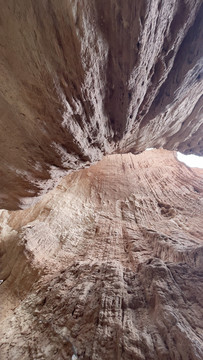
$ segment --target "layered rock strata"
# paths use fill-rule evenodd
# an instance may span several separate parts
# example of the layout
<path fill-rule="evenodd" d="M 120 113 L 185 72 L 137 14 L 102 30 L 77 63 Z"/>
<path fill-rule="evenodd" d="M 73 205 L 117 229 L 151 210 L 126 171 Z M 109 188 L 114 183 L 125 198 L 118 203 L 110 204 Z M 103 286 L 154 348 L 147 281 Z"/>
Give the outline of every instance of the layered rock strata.
<path fill-rule="evenodd" d="M 1 360 L 55 359 L 112 360 L 120 359 L 125 360 L 201 360 L 203 356 L 203 326 L 201 317 L 203 300 L 202 287 L 203 264 L 202 259 L 203 249 L 202 245 L 203 233 L 202 221 L 203 209 L 203 183 L 202 170 L 191 170 L 177 160 L 175 153 L 164 150 L 152 150 L 136 156 L 131 154 L 106 156 L 101 162 L 88 168 L 68 175 L 57 188 L 46 195 L 38 204 L 28 210 L 13 212 L 1 211 L 1 236 L 0 249 L 1 259 L 0 278 L 5 281 L 0 285 L 1 307 L 0 354 Z"/>
<path fill-rule="evenodd" d="M 138 153 L 149 147 L 163 147 L 171 150 L 178 149 L 186 153 L 203 154 L 202 101 L 203 86 L 202 79 L 203 53 L 202 43 L 203 27 L 203 8 L 201 0 L 78 0 L 8 0 L 2 2 L 0 17 L 0 107 L 1 111 L 0 124 L 0 207 L 10 210 L 22 209 L 30 206 L 43 194 L 54 187 L 62 176 L 70 172 L 84 167 L 100 159 L 105 154 L 131 152 Z"/>

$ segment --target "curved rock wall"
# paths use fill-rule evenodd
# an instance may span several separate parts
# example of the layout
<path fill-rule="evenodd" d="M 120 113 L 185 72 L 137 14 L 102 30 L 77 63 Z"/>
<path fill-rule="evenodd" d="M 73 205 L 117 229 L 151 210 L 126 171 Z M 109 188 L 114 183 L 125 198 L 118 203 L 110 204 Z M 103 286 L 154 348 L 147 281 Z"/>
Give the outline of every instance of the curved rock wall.
<path fill-rule="evenodd" d="M 71 171 L 81 168 L 99 160 L 104 154 L 129 152 L 138 153 L 149 147 L 163 147 L 171 150 L 178 149 L 186 153 L 203 154 L 201 113 L 202 109 L 202 16 L 201 0 L 122 0 L 59 0 L 8 0 L 1 3 L 0 26 L 0 107 L 1 111 L 0 124 L 0 146 L 1 174 L 0 207 L 12 210 L 29 207 L 40 196 L 55 186 L 61 177 Z"/>
<path fill-rule="evenodd" d="M 176 160 L 176 154 L 165 150 L 151 150 L 135 156 L 131 154 L 106 156 L 97 164 L 67 176 L 56 189 L 44 196 L 43 200 L 30 209 L 13 212 L 1 211 L 1 259 L 0 278 L 4 280 L 0 287 L 1 316 L 0 347 L 1 360 L 79 359 L 166 360 L 201 360 L 203 356 L 202 333 L 203 328 L 201 318 L 203 300 L 202 293 L 203 250 L 202 245 L 203 187 L 202 170 L 192 170 Z"/>
<path fill-rule="evenodd" d="M 202 312 L 202 263 L 203 171 L 196 169 L 192 170 L 177 161 L 175 152 L 156 150 L 140 153 L 147 148 L 162 148 L 203 155 L 203 129 L 202 125 L 203 87 L 202 75 L 203 61 L 203 6 L 200 0 L 2 0 L 0 17 L 0 207 L 8 210 L 0 210 L 0 360 L 77 360 L 199 360 L 203 359 Z"/>

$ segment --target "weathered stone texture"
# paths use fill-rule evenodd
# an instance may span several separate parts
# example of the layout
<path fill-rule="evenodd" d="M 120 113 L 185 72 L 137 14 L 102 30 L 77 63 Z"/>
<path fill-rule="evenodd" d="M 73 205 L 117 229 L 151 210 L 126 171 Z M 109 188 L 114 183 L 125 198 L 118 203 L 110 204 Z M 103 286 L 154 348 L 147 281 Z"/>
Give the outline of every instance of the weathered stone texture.
<path fill-rule="evenodd" d="M 0 232 L 0 360 L 199 360 L 203 359 L 202 287 L 203 265 L 202 256 L 203 220 L 203 170 L 192 170 L 177 161 L 175 152 L 157 150 L 141 153 L 147 148 L 162 148 L 203 155 L 203 127 L 202 123 L 203 89 L 202 73 L 203 63 L 203 6 L 201 0 L 7 0 L 1 2 L 0 25 L 0 209 Z"/>
<path fill-rule="evenodd" d="M 202 137 L 202 99 L 203 87 L 202 82 L 203 50 L 202 46 L 203 24 L 203 8 L 200 0 L 24 0 L 7 0 L 1 2 L 0 24 L 1 28 L 0 37 L 0 157 L 1 161 L 0 198 L 0 207 L 10 210 L 28 208 L 38 198 L 56 185 L 61 177 L 71 171 L 79 169 L 101 159 L 102 155 L 117 152 L 127 152 L 140 153 L 148 147 L 159 147 L 203 154 Z"/>
<path fill-rule="evenodd" d="M 191 170 L 177 160 L 175 153 L 164 150 L 151 150 L 135 156 L 131 154 L 106 156 L 100 163 L 67 176 L 56 189 L 44 196 L 43 200 L 30 209 L 14 212 L 2 211 L 1 216 L 2 231 L 1 236 L 1 262 L 0 277 L 5 281 L 0 285 L 1 301 L 1 319 L 0 342 L 1 360 L 55 359 L 128 360 L 201 360 L 203 356 L 202 333 L 203 326 L 201 317 L 203 300 L 202 287 L 203 264 L 202 259 L 203 178 L 201 170 Z"/>

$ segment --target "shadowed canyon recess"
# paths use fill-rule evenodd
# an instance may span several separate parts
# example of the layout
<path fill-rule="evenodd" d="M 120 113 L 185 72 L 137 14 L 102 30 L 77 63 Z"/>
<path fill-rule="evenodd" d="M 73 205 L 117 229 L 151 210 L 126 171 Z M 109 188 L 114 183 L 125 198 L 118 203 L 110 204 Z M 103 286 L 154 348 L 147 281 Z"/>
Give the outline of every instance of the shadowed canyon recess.
<path fill-rule="evenodd" d="M 154 146 L 203 156 L 203 126 L 202 122 L 203 90 L 202 70 L 203 66 L 203 6 L 201 0 L 80 0 L 8 0 L 1 3 L 0 26 L 0 108 L 1 112 L 0 153 L 1 162 L 0 193 L 0 207 L 10 210 L 22 209 L 31 206 L 38 198 L 56 185 L 61 177 L 70 172 L 88 166 L 93 162 L 100 160 L 104 154 L 132 152 L 136 154 Z"/>
<path fill-rule="evenodd" d="M 203 270 L 203 169 L 190 168 L 178 161 L 176 151 L 186 154 L 203 155 L 203 126 L 202 119 L 203 97 L 203 6 L 200 0 L 9 0 L 1 2 L 0 26 L 0 234 L 0 360 L 203 360 L 202 286 Z"/>

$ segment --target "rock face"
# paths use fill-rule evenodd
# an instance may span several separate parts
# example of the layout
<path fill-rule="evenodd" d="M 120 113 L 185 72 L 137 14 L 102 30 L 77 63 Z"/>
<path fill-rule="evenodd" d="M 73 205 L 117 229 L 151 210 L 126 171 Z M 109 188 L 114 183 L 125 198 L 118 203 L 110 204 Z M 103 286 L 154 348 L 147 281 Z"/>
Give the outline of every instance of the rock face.
<path fill-rule="evenodd" d="M 0 212 L 0 360 L 199 360 L 203 359 L 202 289 L 203 263 L 202 259 L 203 175 L 201 170 L 191 170 L 177 161 L 175 151 L 157 150 L 142 153 L 147 147 L 162 148 L 203 155 L 203 127 L 202 123 L 203 91 L 202 69 L 203 65 L 203 6 L 201 0 L 8 0 L 1 3 L 0 22 L 0 206 Z"/>
<path fill-rule="evenodd" d="M 58 183 L 59 179 L 70 171 L 77 170 L 99 160 L 104 154 L 132 152 L 139 153 L 149 147 L 161 147 L 172 150 L 178 149 L 185 153 L 203 154 L 203 130 L 201 117 L 203 100 L 202 70 L 203 62 L 202 36 L 203 32 L 203 8 L 201 0 L 64 0 L 8 0 L 2 2 L 0 18 L 0 107 L 1 111 L 0 124 L 0 157 L 1 161 L 0 194 L 0 207 L 10 210 L 22 209 L 27 207 Z"/>
<path fill-rule="evenodd" d="M 57 188 L 44 196 L 42 200 L 30 209 L 13 212 L 9 212 L 5 210 L 1 212 L 1 258 L 0 279 L 5 280 L 0 286 L 1 299 L 0 360 L 54 359 L 129 360 L 201 360 L 203 356 L 202 311 L 203 297 L 201 284 L 203 272 L 202 248 L 203 184 L 202 170 L 192 170 L 176 160 L 176 153 L 163 150 L 151 150 L 138 155 L 129 154 L 105 156 L 103 160 L 89 168 L 68 175 Z"/>

